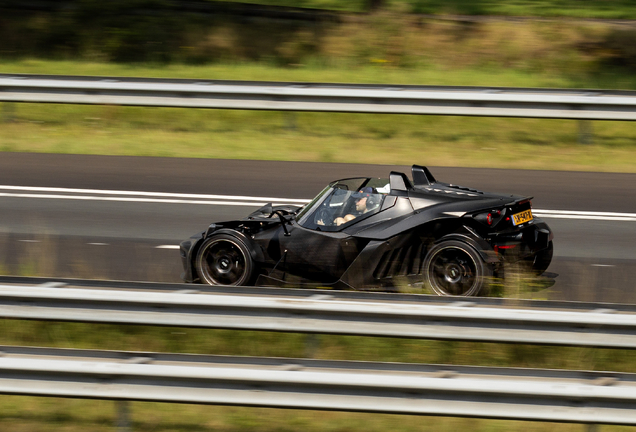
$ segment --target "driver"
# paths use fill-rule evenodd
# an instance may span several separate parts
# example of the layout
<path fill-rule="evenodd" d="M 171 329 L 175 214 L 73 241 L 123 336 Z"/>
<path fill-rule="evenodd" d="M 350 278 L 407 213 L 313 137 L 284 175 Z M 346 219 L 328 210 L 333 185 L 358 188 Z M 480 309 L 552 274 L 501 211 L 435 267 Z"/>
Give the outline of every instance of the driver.
<path fill-rule="evenodd" d="M 355 205 L 356 209 L 355 212 L 348 214 L 343 217 L 337 217 L 333 222 L 338 226 L 350 221 L 363 214 L 369 211 L 368 202 L 370 198 L 373 193 L 373 188 L 369 187 L 365 187 L 359 191 L 352 194 L 352 196 L 355 200 Z"/>

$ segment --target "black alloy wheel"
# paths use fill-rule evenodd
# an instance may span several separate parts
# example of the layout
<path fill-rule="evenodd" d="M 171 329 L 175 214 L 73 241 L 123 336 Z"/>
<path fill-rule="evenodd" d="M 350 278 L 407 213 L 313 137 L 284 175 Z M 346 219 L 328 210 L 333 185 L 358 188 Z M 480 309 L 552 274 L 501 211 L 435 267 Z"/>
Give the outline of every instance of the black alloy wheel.
<path fill-rule="evenodd" d="M 471 246 L 460 241 L 446 240 L 432 247 L 426 256 L 423 268 L 425 281 L 434 293 L 441 296 L 477 296 L 485 284 L 485 277 L 490 274 L 489 269 L 480 256 Z"/>
<path fill-rule="evenodd" d="M 554 247 L 552 241 L 550 241 L 547 248 L 540 251 L 533 257 L 531 259 L 531 265 L 532 271 L 535 275 L 539 276 L 545 272 L 549 266 L 552 260 L 553 256 Z"/>
<path fill-rule="evenodd" d="M 254 264 L 248 249 L 244 242 L 238 238 L 229 235 L 221 234 L 214 235 L 205 240 L 197 254 L 195 267 L 202 282 L 211 285 L 224 285 L 239 286 L 248 284 L 251 280 L 253 272 Z"/>

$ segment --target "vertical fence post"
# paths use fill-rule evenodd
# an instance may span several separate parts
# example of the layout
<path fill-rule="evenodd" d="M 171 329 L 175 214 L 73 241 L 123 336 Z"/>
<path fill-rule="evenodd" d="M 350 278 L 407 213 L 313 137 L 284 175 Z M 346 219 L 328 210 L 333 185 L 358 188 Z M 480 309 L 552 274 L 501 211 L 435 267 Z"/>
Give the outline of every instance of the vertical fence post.
<path fill-rule="evenodd" d="M 129 401 L 123 400 L 116 400 L 117 418 L 117 432 L 131 432 L 130 425 L 130 418 Z"/>
<path fill-rule="evenodd" d="M 579 143 L 584 145 L 588 145 L 592 144 L 593 138 L 593 131 L 592 124 L 590 120 L 578 120 L 579 138 Z"/>
<path fill-rule="evenodd" d="M 287 111 L 284 113 L 285 117 L 285 128 L 288 130 L 293 131 L 297 130 L 297 116 L 296 112 L 292 111 Z"/>
<path fill-rule="evenodd" d="M 315 358 L 318 351 L 320 347 L 319 335 L 312 333 L 308 333 L 305 337 L 305 356 L 308 358 Z"/>
<path fill-rule="evenodd" d="M 308 358 L 315 358 L 320 348 L 320 335 L 315 333 L 307 333 L 305 337 L 305 356 Z M 334 296 L 327 294 L 317 294 L 308 298 L 319 300 L 326 300 L 331 298 Z"/>
<path fill-rule="evenodd" d="M 2 105 L 2 114 L 1 118 L 2 122 L 13 122 L 15 118 L 15 104 L 10 102 L 4 102 Z"/>

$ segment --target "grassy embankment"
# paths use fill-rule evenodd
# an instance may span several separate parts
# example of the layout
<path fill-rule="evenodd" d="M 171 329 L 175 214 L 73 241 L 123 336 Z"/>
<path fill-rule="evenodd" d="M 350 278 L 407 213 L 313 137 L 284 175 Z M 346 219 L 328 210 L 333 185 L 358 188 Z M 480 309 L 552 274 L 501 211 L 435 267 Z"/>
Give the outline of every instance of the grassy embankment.
<path fill-rule="evenodd" d="M 464 118 L 300 113 L 291 117 L 284 113 L 42 105 L 9 105 L 4 114 L 13 121 L 0 124 L 0 150 L 13 151 L 298 160 L 373 163 L 419 163 L 442 165 L 598 170 L 636 172 L 636 129 L 632 123 L 594 122 L 594 144 L 583 146 L 577 143 L 577 122 L 556 120 Z M 401 15 L 383 14 L 360 21 L 348 22 L 321 35 L 319 49 L 307 54 L 299 44 L 278 46 L 280 58 L 249 65 L 239 55 L 220 65 L 124 65 L 105 62 L 21 60 L 0 61 L 0 72 L 140 76 L 157 76 L 229 79 L 554 87 L 636 88 L 633 76 L 606 66 L 615 54 L 589 48 L 609 40 L 613 30 L 604 26 L 539 23 L 466 26 L 458 23 L 420 22 Z M 337 431 L 508 430 L 581 430 L 582 426 L 541 423 L 297 411 L 146 404 L 137 402 L 132 409 L 135 431 L 160 431 L 183 430 L 209 431 L 332 430 Z M 292 357 L 305 355 L 305 335 L 142 327 L 4 321 L 0 322 L 0 344 Z M 627 351 L 322 336 L 316 358 L 634 371 L 633 354 Z M 108 402 L 9 397 L 0 398 L 0 429 L 16 431 L 65 430 L 112 430 L 113 404 Z M 224 38 L 213 34 L 188 49 L 213 49 L 233 37 L 227 28 Z M 604 426 L 602 431 L 624 429 Z M 284 67 L 279 67 L 281 58 L 288 59 Z"/>
<path fill-rule="evenodd" d="M 562 17 L 612 19 L 636 19 L 636 11 L 631 0 L 594 0 L 582 2 L 577 0 L 519 0 L 511 1 L 489 0 L 385 0 L 385 7 L 392 8 L 414 13 L 437 14 L 492 15 L 538 17 Z M 281 6 L 325 9 L 352 12 L 364 12 L 369 1 L 361 0 L 352 0 L 344 2 L 337 0 L 225 0 L 246 3 Z"/>
<path fill-rule="evenodd" d="M 0 126 L 0 151 L 218 158 L 394 164 L 420 163 L 437 166 L 463 166 L 509 168 L 636 172 L 636 124 L 628 122 L 593 122 L 593 144 L 580 145 L 577 121 L 558 120 L 382 115 L 192 110 L 157 108 L 45 105 L 20 104 L 14 106 L 9 114 L 13 120 Z M 554 79 L 532 79 L 522 74 L 475 73 L 439 71 L 430 71 L 420 80 L 416 71 L 380 71 L 370 68 L 349 73 L 345 71 L 281 70 L 265 66 L 171 67 L 169 71 L 104 65 L 73 65 L 73 72 L 93 71 L 106 75 L 171 75 L 216 78 L 231 76 L 244 79 L 317 80 L 341 77 L 346 82 L 407 82 L 412 74 L 413 81 L 440 84 L 463 82 L 462 75 L 484 84 L 540 85 L 553 83 Z M 57 63 L 26 62 L 1 65 L 3 71 L 31 70 L 46 71 L 59 67 Z"/>
<path fill-rule="evenodd" d="M 580 145 L 578 121 L 560 120 L 347 114 L 258 112 L 215 110 L 4 104 L 4 119 L 13 119 L 0 127 L 0 151 L 109 154 L 160 156 L 404 164 L 418 162 L 427 165 L 636 172 L 636 124 L 629 122 L 592 122 L 593 144 Z M 288 43 L 273 42 L 262 50 L 270 54 L 250 63 L 242 47 L 230 49 L 237 40 L 240 28 L 217 26 L 175 54 L 175 58 L 198 62 L 207 55 L 219 54 L 221 60 L 211 64 L 145 63 L 116 64 L 103 61 L 109 57 L 91 51 L 78 61 L 7 59 L 0 61 L 0 72 L 173 77 L 225 79 L 407 84 L 636 89 L 628 43 L 619 43 L 633 33 L 602 24 L 549 22 L 471 24 L 417 19 L 408 15 L 387 12 L 313 30 L 301 29 L 290 33 L 294 39 Z"/>

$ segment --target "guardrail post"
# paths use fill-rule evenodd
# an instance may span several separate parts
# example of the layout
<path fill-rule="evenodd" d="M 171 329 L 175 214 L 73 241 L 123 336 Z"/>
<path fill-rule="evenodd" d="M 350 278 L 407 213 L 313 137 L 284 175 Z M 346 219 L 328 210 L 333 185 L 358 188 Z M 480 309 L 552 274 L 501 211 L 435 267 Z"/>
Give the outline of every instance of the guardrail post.
<path fill-rule="evenodd" d="M 15 118 L 15 103 L 7 102 L 6 102 L 2 104 L 2 122 L 13 122 Z"/>
<path fill-rule="evenodd" d="M 289 130 L 294 131 L 297 129 L 297 119 L 296 112 L 292 111 L 286 111 L 284 115 L 285 115 L 285 128 Z"/>
<path fill-rule="evenodd" d="M 318 350 L 320 346 L 320 341 L 318 335 L 314 333 L 310 333 L 306 335 L 305 344 L 305 356 L 308 358 L 315 358 Z"/>
<path fill-rule="evenodd" d="M 592 124 L 590 120 L 578 120 L 579 138 L 579 143 L 581 144 L 588 145 L 592 144 L 593 136 L 593 131 Z"/>
<path fill-rule="evenodd" d="M 117 417 L 117 432 L 131 432 L 130 425 L 130 418 L 129 401 L 123 400 L 116 401 Z"/>

